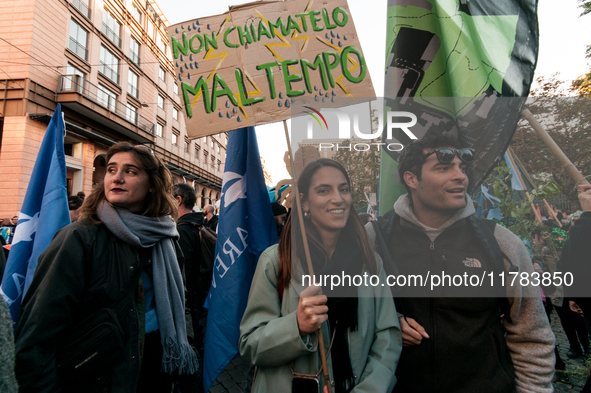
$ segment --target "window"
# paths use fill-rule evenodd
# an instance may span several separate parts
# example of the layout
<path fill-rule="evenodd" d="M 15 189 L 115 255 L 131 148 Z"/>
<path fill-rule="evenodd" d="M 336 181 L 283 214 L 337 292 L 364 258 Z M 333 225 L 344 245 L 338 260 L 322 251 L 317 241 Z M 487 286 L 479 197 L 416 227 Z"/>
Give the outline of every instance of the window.
<path fill-rule="evenodd" d="M 163 133 L 163 126 L 159 123 L 157 123 L 155 128 L 156 132 L 156 136 L 162 137 Z"/>
<path fill-rule="evenodd" d="M 179 89 L 177 84 L 175 83 L 174 82 L 173 89 L 175 94 L 178 95 L 179 93 Z"/>
<path fill-rule="evenodd" d="M 157 106 L 163 109 L 164 109 L 164 98 L 162 96 L 158 95 Z"/>
<path fill-rule="evenodd" d="M 137 65 L 141 64 L 140 63 L 140 59 L 139 55 L 140 51 L 140 45 L 132 36 L 130 39 L 130 56 L 131 60 Z"/>
<path fill-rule="evenodd" d="M 161 66 L 159 69 L 159 78 L 164 81 L 165 81 L 165 74 L 166 74 L 164 69 Z"/>
<path fill-rule="evenodd" d="M 107 10 L 103 10 L 103 16 L 102 31 L 107 37 L 110 40 L 119 47 L 121 47 L 121 37 L 120 39 L 121 31 L 121 25 Z"/>
<path fill-rule="evenodd" d="M 174 132 L 172 135 L 172 144 L 176 146 L 177 144 L 177 136 Z"/>
<path fill-rule="evenodd" d="M 114 82 L 118 84 L 119 82 L 118 67 L 119 69 L 119 60 L 116 56 L 103 46 L 101 46 L 100 55 L 100 64 L 99 71 Z"/>
<path fill-rule="evenodd" d="M 173 110 L 172 115 L 174 120 L 178 120 L 178 110 L 175 108 L 173 108 Z"/>
<path fill-rule="evenodd" d="M 190 143 L 188 139 L 185 139 L 184 144 L 184 151 L 187 153 L 189 153 L 189 149 Z"/>
<path fill-rule="evenodd" d="M 130 122 L 137 125 L 137 108 L 128 103 L 127 105 L 126 112 L 126 119 Z"/>
<path fill-rule="evenodd" d="M 88 32 L 84 29 L 73 19 L 71 19 L 70 28 L 70 32 L 69 43 L 68 48 L 79 56 L 85 60 L 87 60 L 88 55 L 87 42 L 88 36 Z"/>
<path fill-rule="evenodd" d="M 220 149 L 219 145 L 216 145 L 216 153 L 219 154 L 220 150 Z"/>
<path fill-rule="evenodd" d="M 90 18 L 89 0 L 72 0 L 72 4 L 85 16 L 88 18 Z"/>
<path fill-rule="evenodd" d="M 134 72 L 130 70 L 129 69 L 128 79 L 128 83 L 127 92 L 134 97 L 137 98 L 139 97 L 139 91 L 138 87 L 139 83 L 139 79 L 138 75 Z"/>
<path fill-rule="evenodd" d="M 195 146 L 195 150 L 194 154 L 196 159 L 199 159 L 199 155 L 200 147 L 196 144 Z"/>
<path fill-rule="evenodd" d="M 133 17 L 137 22 L 141 24 L 142 19 L 141 17 L 142 15 L 139 9 L 133 4 L 132 5 L 132 10 L 131 12 Z"/>
<path fill-rule="evenodd" d="M 221 161 L 219 160 L 217 160 L 217 170 L 220 171 L 221 169 Z"/>
<path fill-rule="evenodd" d="M 117 95 L 103 86 L 99 84 L 97 92 L 97 99 L 99 104 L 105 107 L 112 112 L 116 112 L 117 100 Z"/>
<path fill-rule="evenodd" d="M 213 138 L 211 138 L 210 141 L 210 145 L 213 151 L 214 143 Z"/>
<path fill-rule="evenodd" d="M 159 35 L 161 34 L 157 34 L 157 35 L 156 39 L 158 48 L 165 54 L 166 54 L 166 45 L 161 36 Z"/>
<path fill-rule="evenodd" d="M 74 91 L 84 94 L 85 84 L 85 74 L 81 71 L 69 63 L 66 69 L 66 74 L 63 79 L 62 91 Z"/>

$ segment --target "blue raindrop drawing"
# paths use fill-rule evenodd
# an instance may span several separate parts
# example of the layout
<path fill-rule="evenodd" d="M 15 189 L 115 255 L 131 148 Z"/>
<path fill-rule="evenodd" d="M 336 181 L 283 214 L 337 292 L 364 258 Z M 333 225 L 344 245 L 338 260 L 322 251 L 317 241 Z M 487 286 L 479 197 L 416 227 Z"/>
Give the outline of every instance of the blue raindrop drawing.
<path fill-rule="evenodd" d="M 318 93 L 319 93 L 320 97 L 321 96 L 323 95 L 323 91 L 320 89 Z"/>
<path fill-rule="evenodd" d="M 317 103 L 319 101 L 319 97 L 317 96 L 314 97 L 314 98 Z"/>
<path fill-rule="evenodd" d="M 229 119 L 231 119 L 232 116 L 231 115 L 228 111 L 226 114 L 226 117 Z"/>
<path fill-rule="evenodd" d="M 330 40 L 331 44 L 334 44 L 334 39 L 332 39 Z"/>
<path fill-rule="evenodd" d="M 218 114 L 219 117 L 222 118 L 223 118 L 223 113 L 220 111 Z"/>
<path fill-rule="evenodd" d="M 282 92 L 279 93 L 279 98 L 282 99 L 284 98 L 284 96 Z"/>
<path fill-rule="evenodd" d="M 226 101 L 226 105 L 225 103 L 226 108 L 230 108 L 230 102 L 228 101 Z"/>
<path fill-rule="evenodd" d="M 209 23 L 207 26 L 208 31 L 209 30 L 211 30 L 210 25 Z"/>
<path fill-rule="evenodd" d="M 316 86 L 314 86 L 314 90 L 317 91 L 318 91 L 318 87 Z"/>
<path fill-rule="evenodd" d="M 284 104 L 280 101 L 278 101 L 278 107 L 282 107 L 283 105 Z"/>
<path fill-rule="evenodd" d="M 175 33 L 178 34 L 179 32 L 178 26 L 175 30 Z"/>
<path fill-rule="evenodd" d="M 180 55 L 180 61 L 183 62 L 184 60 L 184 59 L 183 55 Z"/>
<path fill-rule="evenodd" d="M 197 62 L 193 63 L 195 64 L 195 68 L 198 69 L 199 67 L 198 63 Z"/>
<path fill-rule="evenodd" d="M 192 69 L 194 69 L 194 66 L 191 62 L 190 67 Z"/>
<path fill-rule="evenodd" d="M 192 29 L 192 27 L 190 26 L 188 26 L 188 31 L 191 31 Z"/>
<path fill-rule="evenodd" d="M 180 72 L 181 74 L 185 72 L 184 71 L 183 67 L 180 67 Z"/>
<path fill-rule="evenodd" d="M 330 39 L 330 37 L 328 33 L 326 33 L 325 36 L 326 39 Z"/>
<path fill-rule="evenodd" d="M 198 28 L 198 33 L 201 33 L 201 28 Z"/>
<path fill-rule="evenodd" d="M 191 53 L 189 60 L 190 58 L 190 61 L 193 61 L 193 56 Z"/>
<path fill-rule="evenodd" d="M 240 116 L 237 117 L 237 122 L 242 122 L 242 120 Z"/>
<path fill-rule="evenodd" d="M 337 94 L 333 89 L 332 92 L 332 96 L 336 96 Z"/>
<path fill-rule="evenodd" d="M 346 35 L 345 37 L 344 35 L 343 38 L 346 42 L 347 38 Z"/>
<path fill-rule="evenodd" d="M 191 75 L 189 74 L 187 74 L 187 78 L 190 79 L 191 79 Z"/>
<path fill-rule="evenodd" d="M 184 25 L 181 25 L 181 29 L 185 30 L 184 29 Z"/>
<path fill-rule="evenodd" d="M 332 38 L 336 37 L 335 36 L 334 32 L 332 30 L 330 33 Z"/>
<path fill-rule="evenodd" d="M 199 25 L 200 25 L 200 23 L 197 19 L 196 24 Z"/>
<path fill-rule="evenodd" d="M 290 108 L 291 105 L 290 104 L 289 100 L 286 100 L 285 102 L 285 106 L 286 108 Z"/>
<path fill-rule="evenodd" d="M 179 75 L 179 81 L 181 81 L 182 83 L 183 79 L 182 75 Z"/>
<path fill-rule="evenodd" d="M 340 47 L 342 47 L 342 44 L 339 40 L 338 45 Z"/>
<path fill-rule="evenodd" d="M 233 114 L 237 114 L 237 109 L 235 108 L 233 108 L 232 112 Z"/>
<path fill-rule="evenodd" d="M 338 39 L 342 38 L 340 36 L 340 34 L 337 34 L 336 38 Z"/>

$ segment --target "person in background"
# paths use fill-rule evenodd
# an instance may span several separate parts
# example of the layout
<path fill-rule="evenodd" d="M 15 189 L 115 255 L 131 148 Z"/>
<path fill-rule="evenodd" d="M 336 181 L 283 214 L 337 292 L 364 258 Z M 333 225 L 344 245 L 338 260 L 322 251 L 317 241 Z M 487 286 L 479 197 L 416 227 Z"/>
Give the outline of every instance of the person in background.
<path fill-rule="evenodd" d="M 360 215 L 359 213 L 359 218 L 360 218 L 363 224 L 364 225 L 365 225 L 370 222 L 372 218 L 370 214 L 366 213 L 361 213 Z"/>
<path fill-rule="evenodd" d="M 213 205 L 205 205 L 203 208 L 203 212 L 205 216 L 206 220 L 205 225 L 206 226 L 216 232 L 217 232 L 218 220 L 218 215 L 215 215 L 215 209 Z"/>
<path fill-rule="evenodd" d="M 83 191 L 79 191 L 76 196 L 77 196 L 83 200 L 84 200 L 86 196 L 84 192 Z"/>
<path fill-rule="evenodd" d="M 83 199 L 77 196 L 69 196 L 68 199 L 68 207 L 71 220 L 71 222 L 75 222 L 78 218 L 78 210 L 82 205 L 83 203 Z"/>
<path fill-rule="evenodd" d="M 70 340 L 70 332 L 81 322 L 96 315 L 98 310 L 110 308 L 123 333 L 121 353 L 113 361 L 106 364 L 94 364 L 93 369 L 100 379 L 78 380 L 78 391 L 94 390 L 102 392 L 171 392 L 173 373 L 195 373 L 198 367 L 197 357 L 186 339 L 184 291 L 178 258 L 183 258 L 177 244 L 178 234 L 173 218 L 177 216 L 177 204 L 172 195 L 172 176 L 161 160 L 153 155 L 149 148 L 122 142 L 108 148 L 105 178 L 85 200 L 77 221 L 61 229 L 39 258 L 37 269 L 22 304 L 16 334 L 16 357 L 15 370 L 21 393 L 61 392 L 66 380 L 71 383 L 80 364 L 68 375 L 61 374 L 57 367 L 60 351 Z"/>
<path fill-rule="evenodd" d="M 276 224 L 277 231 L 278 235 L 278 239 L 280 237 L 285 224 L 286 218 L 288 214 L 288 212 L 286 208 L 282 205 L 276 202 L 271 203 L 271 204 Z"/>

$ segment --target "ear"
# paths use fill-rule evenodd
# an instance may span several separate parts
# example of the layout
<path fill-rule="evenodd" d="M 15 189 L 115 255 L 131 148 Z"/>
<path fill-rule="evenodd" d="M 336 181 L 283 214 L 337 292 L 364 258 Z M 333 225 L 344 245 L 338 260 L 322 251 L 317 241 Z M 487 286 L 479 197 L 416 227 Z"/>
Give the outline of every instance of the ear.
<path fill-rule="evenodd" d="M 309 210 L 308 202 L 306 199 L 304 202 L 303 197 L 303 193 L 301 193 L 299 194 L 302 207 L 302 211 L 304 212 Z"/>
<path fill-rule="evenodd" d="M 413 173 L 409 171 L 406 171 L 403 176 L 405 182 L 408 186 L 408 187 L 414 190 L 418 187 L 418 181 L 419 183 L 417 176 Z"/>
<path fill-rule="evenodd" d="M 176 196 L 175 198 L 178 204 L 178 206 L 181 206 L 182 202 L 182 200 L 181 196 Z M 152 192 L 151 190 L 150 192 Z"/>

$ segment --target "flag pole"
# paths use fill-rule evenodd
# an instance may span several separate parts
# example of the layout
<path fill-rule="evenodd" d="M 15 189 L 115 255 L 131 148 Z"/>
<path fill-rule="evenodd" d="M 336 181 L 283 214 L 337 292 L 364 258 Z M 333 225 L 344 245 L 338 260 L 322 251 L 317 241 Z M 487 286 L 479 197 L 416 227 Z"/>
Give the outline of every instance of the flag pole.
<path fill-rule="evenodd" d="M 290 140 L 286 120 L 283 120 L 285 134 L 288 150 L 291 160 L 293 179 L 292 187 L 293 191 L 292 195 L 295 195 L 296 204 L 303 243 L 308 269 L 311 276 L 315 274 L 314 273 L 309 250 L 304 224 L 299 193 L 297 186 L 297 171 L 294 158 L 294 155 L 291 148 Z M 320 327 L 318 332 L 319 346 L 322 367 L 325 384 L 329 393 L 332 393 L 332 388 L 328 371 L 323 335 Z"/>
<path fill-rule="evenodd" d="M 584 176 L 574 165 L 545 130 L 529 110 L 526 107 L 522 112 L 523 117 L 528 121 L 534 130 L 550 151 L 558 160 L 565 170 L 569 177 L 570 177 L 576 182 L 581 182 L 581 184 L 590 184 L 585 180 L 583 180 Z"/>

